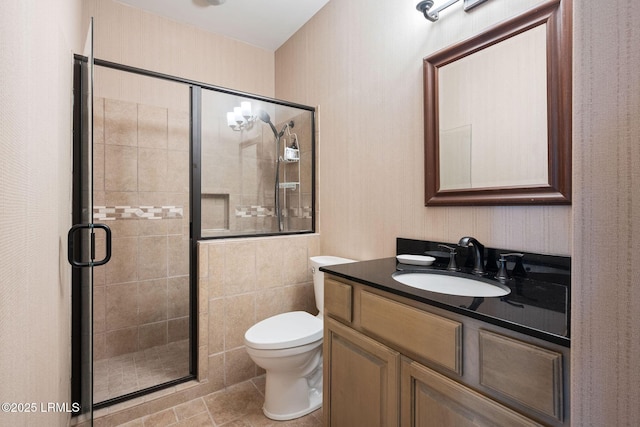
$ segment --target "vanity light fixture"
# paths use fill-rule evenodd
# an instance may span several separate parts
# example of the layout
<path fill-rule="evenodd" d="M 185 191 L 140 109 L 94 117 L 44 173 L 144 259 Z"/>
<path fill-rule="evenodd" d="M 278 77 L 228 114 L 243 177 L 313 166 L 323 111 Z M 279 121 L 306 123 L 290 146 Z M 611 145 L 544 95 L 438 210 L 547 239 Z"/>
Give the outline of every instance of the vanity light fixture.
<path fill-rule="evenodd" d="M 434 0 L 422 0 L 416 5 L 416 9 L 422 13 L 427 20 L 434 22 L 439 19 L 439 13 L 443 10 L 454 4 L 460 0 L 449 0 L 437 6 L 432 10 L 434 6 L 435 2 Z M 468 11 L 477 6 L 483 3 L 488 0 L 464 0 L 464 5 L 463 7 L 464 11 Z"/>
<path fill-rule="evenodd" d="M 251 129 L 254 123 L 257 120 L 257 116 L 252 115 L 252 108 L 250 102 L 241 102 L 241 105 L 238 107 L 234 107 L 233 112 L 227 112 L 227 123 L 229 127 L 235 131 L 239 131 Z"/>

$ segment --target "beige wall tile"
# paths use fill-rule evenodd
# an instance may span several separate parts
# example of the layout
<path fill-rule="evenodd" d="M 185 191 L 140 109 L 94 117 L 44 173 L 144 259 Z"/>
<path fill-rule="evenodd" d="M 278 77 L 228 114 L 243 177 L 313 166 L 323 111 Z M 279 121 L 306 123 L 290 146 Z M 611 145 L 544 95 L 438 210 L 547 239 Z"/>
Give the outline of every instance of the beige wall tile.
<path fill-rule="evenodd" d="M 256 286 L 256 243 L 251 241 L 243 241 L 241 242 L 235 242 L 225 245 L 225 262 L 224 291 L 225 295 L 233 295 L 253 291 Z"/>
<path fill-rule="evenodd" d="M 225 350 L 229 350 L 244 345 L 244 334 L 255 322 L 255 298 L 254 294 L 245 294 L 243 295 L 232 296 L 224 299 L 225 327 Z"/>
<path fill-rule="evenodd" d="M 167 166 L 165 191 L 188 193 L 190 179 L 189 175 L 190 171 L 190 161 L 189 152 L 185 151 L 180 151 L 170 150 L 168 153 L 168 162 Z"/>
<path fill-rule="evenodd" d="M 93 138 L 94 144 L 105 144 L 104 135 L 104 120 L 105 122 L 104 113 L 104 98 L 94 96 L 93 107 Z"/>
<path fill-rule="evenodd" d="M 138 311 L 138 292 L 137 283 L 131 281 L 130 283 L 110 285 L 106 285 L 106 330 L 109 331 L 137 325 Z"/>
<path fill-rule="evenodd" d="M 260 321 L 267 318 L 288 311 L 284 308 L 291 305 L 285 302 L 285 295 L 284 288 L 281 286 L 276 288 L 261 290 L 256 292 L 256 322 Z"/>
<path fill-rule="evenodd" d="M 208 332 L 209 318 L 208 308 L 207 311 L 198 313 L 198 330 L 197 337 L 199 346 L 208 346 L 208 340 L 209 336 Z"/>
<path fill-rule="evenodd" d="M 261 239 L 256 244 L 256 288 L 263 289 L 282 286 L 284 279 L 284 274 L 285 256 L 284 252 L 285 246 L 288 242 L 284 239 Z"/>
<path fill-rule="evenodd" d="M 137 224 L 138 230 L 138 234 L 141 236 L 166 236 L 168 233 L 168 226 L 167 221 L 163 219 L 164 220 L 146 220 L 126 221 Z M 118 221 L 121 222 L 126 222 L 124 221 Z"/>
<path fill-rule="evenodd" d="M 147 148 L 138 148 L 138 186 L 137 190 L 147 192 L 159 192 L 166 191 L 167 187 L 167 179 L 168 157 L 167 150 Z"/>
<path fill-rule="evenodd" d="M 134 103 L 112 99 L 105 99 L 104 104 L 104 134 L 105 144 L 133 146 L 137 146 L 137 105 Z"/>
<path fill-rule="evenodd" d="M 94 143 L 93 150 L 93 185 L 94 191 L 105 191 L 105 148 L 104 144 L 98 143 Z"/>
<path fill-rule="evenodd" d="M 167 278 L 142 281 L 138 282 L 138 315 L 137 324 L 144 324 L 168 319 L 167 310 L 168 299 L 167 282 Z"/>
<path fill-rule="evenodd" d="M 130 327 L 132 328 L 121 329 L 109 332 L 106 333 L 105 347 L 106 347 L 105 355 L 107 358 L 121 355 L 137 351 L 138 341 L 138 327 Z"/>
<path fill-rule="evenodd" d="M 197 242 L 198 258 L 198 278 L 208 277 L 209 270 L 208 265 L 209 258 L 208 253 L 209 245 L 205 244 L 202 242 Z"/>
<path fill-rule="evenodd" d="M 150 105 L 138 104 L 137 109 L 138 118 L 137 129 L 138 147 L 144 147 L 162 149 L 167 149 L 168 133 L 168 116 L 167 109 Z"/>
<path fill-rule="evenodd" d="M 177 111 L 172 109 L 168 111 L 168 149 L 172 150 L 189 151 L 190 135 L 190 116 L 188 112 L 184 111 Z"/>
<path fill-rule="evenodd" d="M 188 317 L 169 319 L 167 323 L 167 339 L 169 343 L 173 342 L 189 339 L 190 318 Z"/>
<path fill-rule="evenodd" d="M 167 272 L 168 276 L 178 276 L 189 275 L 190 266 L 189 261 L 189 252 L 190 238 L 181 235 L 167 236 Z"/>
<path fill-rule="evenodd" d="M 207 357 L 206 354 L 203 358 L 203 362 L 208 366 L 205 372 L 208 372 L 208 380 L 212 385 L 212 390 L 217 390 L 222 389 L 225 385 L 225 362 L 223 353 L 218 353 L 220 354 L 211 355 Z"/>
<path fill-rule="evenodd" d="M 198 366 L 197 373 L 199 382 L 205 381 L 209 376 L 209 365 L 208 350 L 206 345 L 200 345 L 198 348 Z M 220 369 L 224 370 L 224 362 L 221 363 L 222 368 Z"/>
<path fill-rule="evenodd" d="M 94 334 L 93 343 L 93 355 L 94 361 L 100 360 L 106 358 L 106 332 L 102 332 Z"/>
<path fill-rule="evenodd" d="M 106 329 L 106 286 L 95 286 L 94 282 L 93 297 L 93 330 L 94 334 L 104 332 Z"/>
<path fill-rule="evenodd" d="M 167 277 L 167 236 L 150 236 L 148 237 L 139 237 L 138 256 L 138 275 L 140 280 L 152 279 L 153 278 Z"/>
<path fill-rule="evenodd" d="M 208 344 L 209 354 L 215 354 L 224 351 L 225 347 L 224 345 L 225 329 L 225 304 L 223 298 L 209 300 L 208 321 Z M 202 327 L 200 331 L 202 334 Z"/>
<path fill-rule="evenodd" d="M 106 191 L 105 194 L 105 199 L 103 204 L 106 206 L 137 206 L 139 202 L 139 196 L 137 192 L 131 191 L 121 192 L 123 191 Z"/>
<path fill-rule="evenodd" d="M 298 284 L 284 287 L 284 298 L 285 304 L 284 311 L 295 311 L 299 310 L 306 311 L 315 315 L 318 311 L 315 305 L 314 293 L 312 284 Z"/>
<path fill-rule="evenodd" d="M 181 277 L 171 277 L 167 279 L 168 291 L 168 308 L 167 315 L 169 319 L 183 317 L 189 315 L 189 276 L 183 276 Z"/>
<path fill-rule="evenodd" d="M 208 274 L 209 294 L 209 298 L 216 298 L 222 296 L 224 292 L 224 286 L 225 249 L 223 244 L 208 244 Z"/>
<path fill-rule="evenodd" d="M 119 192 L 130 192 L 138 190 L 138 163 L 137 159 L 138 155 L 137 148 L 133 147 L 107 144 L 105 147 L 105 169 L 104 186 L 106 191 Z"/>
<path fill-rule="evenodd" d="M 167 321 L 162 321 L 160 322 L 146 324 L 139 326 L 138 337 L 138 349 L 142 350 L 153 347 L 166 344 L 167 342 Z"/>
<path fill-rule="evenodd" d="M 307 267 L 308 263 L 308 257 L 307 242 L 305 238 L 294 240 L 287 244 L 284 251 L 284 284 L 297 284 L 309 280 L 309 271 Z"/>
<path fill-rule="evenodd" d="M 256 376 L 256 366 L 251 359 L 244 348 L 240 348 L 228 351 L 224 353 L 225 357 L 225 385 L 227 386 L 239 383 L 247 380 Z"/>
<path fill-rule="evenodd" d="M 132 220 L 113 220 L 106 223 L 110 227 L 112 234 L 112 238 L 116 238 L 131 237 L 138 236 L 139 232 L 139 226 L 142 221 Z"/>

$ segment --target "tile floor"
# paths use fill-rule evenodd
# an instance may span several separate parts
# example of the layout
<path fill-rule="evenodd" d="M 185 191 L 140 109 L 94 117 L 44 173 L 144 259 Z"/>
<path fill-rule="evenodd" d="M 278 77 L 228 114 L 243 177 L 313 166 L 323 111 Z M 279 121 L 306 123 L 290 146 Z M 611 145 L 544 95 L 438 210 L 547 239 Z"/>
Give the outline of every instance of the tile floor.
<path fill-rule="evenodd" d="M 100 360 L 94 362 L 94 399 L 96 403 L 100 402 L 159 384 L 187 376 L 189 372 L 189 340 L 184 340 L 161 346 L 153 347 L 145 350 Z"/>
<path fill-rule="evenodd" d="M 120 426 L 128 427 L 226 427 L 322 427 L 322 408 L 306 416 L 291 421 L 274 421 L 265 417 L 261 410 L 264 399 L 264 375 L 193 400 L 148 416 L 131 421 Z"/>

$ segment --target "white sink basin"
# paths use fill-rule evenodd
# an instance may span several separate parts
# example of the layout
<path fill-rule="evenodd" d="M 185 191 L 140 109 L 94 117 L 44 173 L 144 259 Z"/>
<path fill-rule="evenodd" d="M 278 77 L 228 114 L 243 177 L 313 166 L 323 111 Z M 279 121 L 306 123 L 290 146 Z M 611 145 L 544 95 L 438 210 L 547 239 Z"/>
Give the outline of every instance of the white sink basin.
<path fill-rule="evenodd" d="M 497 283 L 489 283 L 475 279 L 456 276 L 430 273 L 397 272 L 392 275 L 393 279 L 405 285 L 415 288 L 443 294 L 462 296 L 479 297 L 497 297 L 507 295 L 511 292 L 507 286 Z"/>

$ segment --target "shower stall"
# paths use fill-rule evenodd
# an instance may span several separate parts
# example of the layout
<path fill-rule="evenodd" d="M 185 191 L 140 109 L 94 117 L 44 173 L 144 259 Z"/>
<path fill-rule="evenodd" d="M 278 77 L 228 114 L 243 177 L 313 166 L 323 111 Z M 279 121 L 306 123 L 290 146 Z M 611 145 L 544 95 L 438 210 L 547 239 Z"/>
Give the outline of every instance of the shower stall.
<path fill-rule="evenodd" d="M 75 317 L 73 364 L 84 367 L 74 372 L 74 401 L 81 401 L 85 408 L 104 407 L 185 381 L 197 378 L 197 240 L 205 238 L 243 237 L 314 232 L 314 108 L 294 104 L 90 58 L 76 57 L 76 73 L 87 78 L 76 78 L 74 159 L 74 226 L 69 234 L 70 260 L 75 267 L 73 301 Z M 85 257 L 85 262 L 73 262 L 75 251 Z"/>

